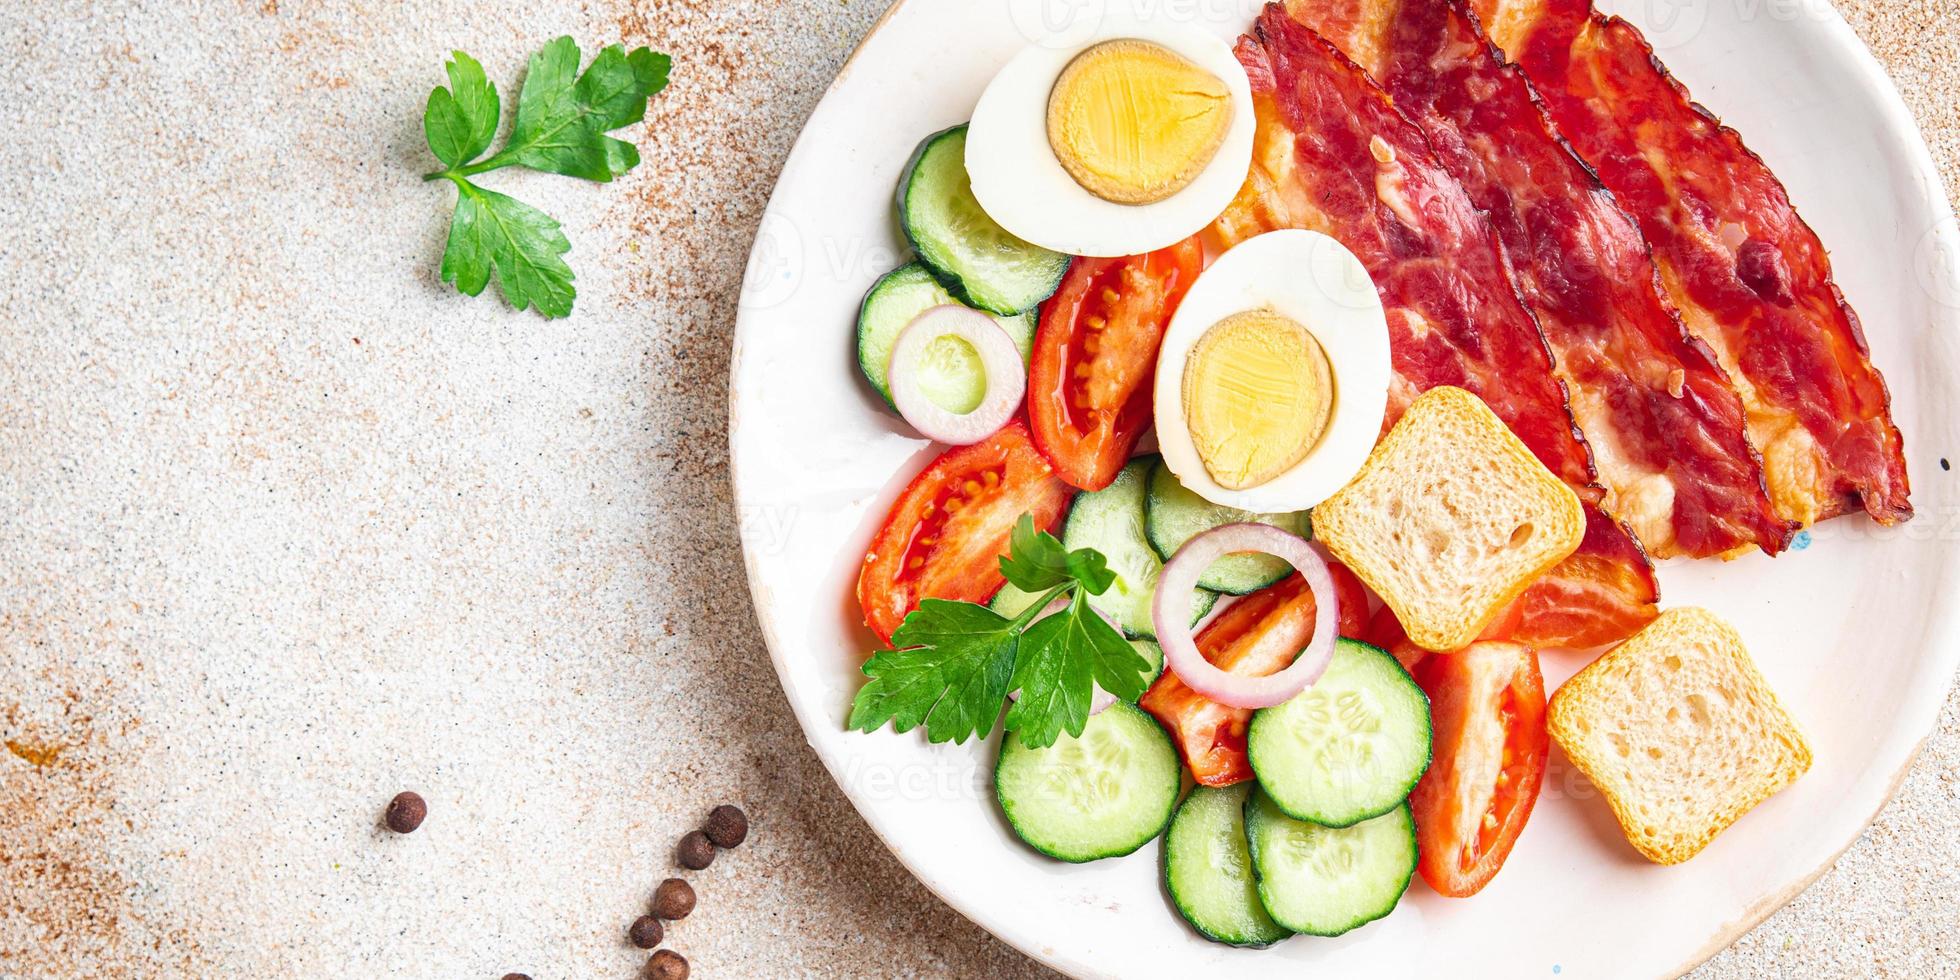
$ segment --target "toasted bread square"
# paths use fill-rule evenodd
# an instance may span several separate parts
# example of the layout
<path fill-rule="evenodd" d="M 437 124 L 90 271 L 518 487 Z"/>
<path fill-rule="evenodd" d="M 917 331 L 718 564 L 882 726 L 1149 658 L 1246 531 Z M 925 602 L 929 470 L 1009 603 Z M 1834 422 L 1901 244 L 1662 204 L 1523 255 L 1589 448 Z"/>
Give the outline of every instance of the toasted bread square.
<path fill-rule="evenodd" d="M 1549 702 L 1548 725 L 1551 736 L 1603 793 L 1630 843 L 1653 862 L 1675 865 L 1692 857 L 1743 814 L 1802 775 L 1811 765 L 1812 754 L 1799 728 L 1758 673 L 1735 629 L 1704 609 L 1673 609 L 1567 681 Z"/>
<path fill-rule="evenodd" d="M 1312 510 L 1315 537 L 1386 601 L 1414 644 L 1433 651 L 1456 651 L 1475 641 L 1492 620 L 1538 577 L 1578 549 L 1585 530 L 1585 514 L 1575 492 L 1548 470 L 1477 396 L 1456 387 L 1438 387 L 1416 398 L 1348 486 Z"/>

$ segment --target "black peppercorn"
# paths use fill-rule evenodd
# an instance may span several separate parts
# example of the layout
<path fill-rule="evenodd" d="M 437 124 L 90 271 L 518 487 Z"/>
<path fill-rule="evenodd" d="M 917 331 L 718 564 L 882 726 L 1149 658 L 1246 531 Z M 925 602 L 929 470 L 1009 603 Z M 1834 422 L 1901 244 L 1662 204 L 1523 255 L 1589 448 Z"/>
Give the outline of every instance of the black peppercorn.
<path fill-rule="evenodd" d="M 705 836 L 718 847 L 726 849 L 736 847 L 745 841 L 749 828 L 748 820 L 743 810 L 736 806 L 724 804 L 713 809 L 704 827 Z"/>
<path fill-rule="evenodd" d="M 674 920 L 684 918 L 694 910 L 696 898 L 693 888 L 685 881 L 677 878 L 670 878 L 663 881 L 656 889 L 652 903 L 652 913 L 661 919 Z"/>
<path fill-rule="evenodd" d="M 685 958 L 671 950 L 662 950 L 655 952 L 647 961 L 643 975 L 650 980 L 686 980 L 689 974 L 689 966 Z"/>
<path fill-rule="evenodd" d="M 652 949 L 658 946 L 664 938 L 664 929 L 659 919 L 649 915 L 642 915 L 631 924 L 628 935 L 630 940 L 635 947 L 642 949 Z"/>
<path fill-rule="evenodd" d="M 396 833 L 405 834 L 415 831 L 424 820 L 427 814 L 427 805 L 423 798 L 413 792 L 402 792 L 395 796 L 390 802 L 385 812 L 384 820 L 387 827 Z"/>
<path fill-rule="evenodd" d="M 715 856 L 715 847 L 706 835 L 700 831 L 691 831 L 679 841 L 676 852 L 677 859 L 681 866 L 690 870 L 703 870 L 711 864 Z"/>

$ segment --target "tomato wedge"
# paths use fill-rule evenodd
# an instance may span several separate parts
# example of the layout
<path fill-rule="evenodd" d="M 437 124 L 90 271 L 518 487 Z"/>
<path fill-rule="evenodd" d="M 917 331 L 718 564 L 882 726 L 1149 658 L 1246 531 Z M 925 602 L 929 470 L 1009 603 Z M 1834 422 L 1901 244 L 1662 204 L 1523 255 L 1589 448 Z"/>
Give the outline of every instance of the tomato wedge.
<path fill-rule="evenodd" d="M 1429 652 L 1411 642 L 1399 620 L 1388 606 L 1384 605 L 1374 613 L 1365 633 L 1365 641 L 1386 651 L 1396 658 L 1403 668 L 1413 674 L 1421 661 L 1428 656 Z"/>
<path fill-rule="evenodd" d="M 1294 573 L 1276 584 L 1242 598 L 1218 614 L 1195 638 L 1198 649 L 1211 664 L 1232 673 L 1258 677 L 1284 669 L 1312 638 L 1317 608 L 1314 596 L 1302 577 Z M 1167 670 L 1139 700 L 1139 706 L 1154 716 L 1167 729 L 1198 784 L 1224 787 L 1253 777 L 1246 751 L 1246 730 L 1253 710 L 1228 707 L 1200 696 Z M 1366 593 L 1360 580 L 1343 565 L 1328 561 L 1341 602 L 1339 634 L 1353 639 L 1361 636 L 1367 621 Z"/>
<path fill-rule="evenodd" d="M 923 597 L 985 603 L 1005 584 L 996 559 L 1008 552 L 1011 531 L 1022 514 L 1031 515 L 1037 529 L 1054 532 L 1064 516 L 1075 490 L 1054 477 L 1050 465 L 1034 446 L 1023 421 L 1015 420 L 981 443 L 949 449 L 911 482 L 897 500 L 873 540 L 858 581 L 857 592 L 866 624 L 886 642 Z"/>
<path fill-rule="evenodd" d="M 1409 800 L 1417 826 L 1420 873 L 1435 891 L 1450 897 L 1467 897 L 1480 891 L 1501 868 L 1528 819 L 1539 793 L 1550 746 L 1545 723 L 1546 697 L 1537 657 L 1531 649 L 1515 643 L 1483 641 L 1452 654 L 1427 657 L 1416 672 L 1417 681 L 1432 701 L 1433 761 Z"/>
<path fill-rule="evenodd" d="M 1417 665 L 1432 653 L 1408 640 L 1406 632 L 1390 607 L 1382 605 L 1369 622 L 1365 641 L 1390 653 L 1412 674 L 1416 671 Z M 1515 601 L 1503 609 L 1479 637 L 1479 641 L 1514 640 L 1521 629 L 1525 607 L 1523 601 Z"/>
<path fill-rule="evenodd" d="M 1044 304 L 1031 359 L 1027 406 L 1034 439 L 1063 481 L 1085 490 L 1101 490 L 1112 483 L 1151 424 L 1153 379 L 1159 348 L 1178 303 L 1204 267 L 1204 252 L 1195 237 L 1141 257 L 1076 258 L 1057 293 Z"/>

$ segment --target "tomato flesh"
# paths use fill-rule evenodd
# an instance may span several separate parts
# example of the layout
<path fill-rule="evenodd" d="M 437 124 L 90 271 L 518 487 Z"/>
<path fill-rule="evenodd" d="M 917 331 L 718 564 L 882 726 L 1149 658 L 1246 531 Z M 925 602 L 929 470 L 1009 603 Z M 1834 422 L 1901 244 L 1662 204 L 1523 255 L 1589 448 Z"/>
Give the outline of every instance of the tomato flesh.
<path fill-rule="evenodd" d="M 1366 642 L 1385 650 L 1397 659 L 1404 669 L 1414 673 L 1421 662 L 1430 652 L 1418 646 L 1408 639 L 1406 632 L 1389 606 L 1383 605 L 1372 618 L 1365 634 Z"/>
<path fill-rule="evenodd" d="M 1431 700 L 1434 760 L 1409 800 L 1417 826 L 1420 874 L 1433 889 L 1448 897 L 1468 897 L 1483 889 L 1502 867 L 1531 813 L 1540 790 L 1550 746 L 1545 724 L 1546 695 L 1536 653 L 1527 647 L 1509 642 L 1482 641 L 1455 653 L 1426 657 L 1415 676 Z"/>
<path fill-rule="evenodd" d="M 1433 653 L 1412 642 L 1391 608 L 1383 604 L 1377 611 L 1369 623 L 1366 634 L 1367 642 L 1392 654 L 1404 668 L 1414 674 L 1418 664 Z M 1478 637 L 1479 641 L 1500 640 L 1518 640 L 1516 635 L 1523 629 L 1524 602 L 1520 600 L 1507 605 L 1493 620 Z"/>
<path fill-rule="evenodd" d="M 909 484 L 892 507 L 872 543 L 858 580 L 857 593 L 866 624 L 886 642 L 923 597 L 985 603 L 1004 585 L 997 558 L 1007 553 L 1013 526 L 1023 514 L 1031 515 L 1037 529 L 1053 532 L 1059 526 L 1074 491 L 1055 477 L 1045 458 L 1035 448 L 1023 423 L 1016 420 L 979 444 L 949 449 Z"/>
<path fill-rule="evenodd" d="M 1178 303 L 1204 266 L 1203 248 L 1196 237 L 1139 257 L 1077 258 L 1056 294 L 1044 304 L 1031 360 L 1028 398 L 1033 438 L 1063 481 L 1085 490 L 1100 490 L 1112 483 L 1151 424 L 1153 383 L 1158 352 Z"/>
<path fill-rule="evenodd" d="M 1205 660 L 1229 673 L 1262 677 L 1287 667 L 1312 638 L 1318 605 L 1304 578 L 1295 573 L 1272 586 L 1246 596 L 1220 612 L 1194 639 Z M 1166 671 L 1143 696 L 1138 705 L 1158 719 L 1171 735 L 1195 780 L 1203 786 L 1228 786 L 1253 777 L 1246 751 L 1246 732 L 1253 710 L 1228 707 L 1193 692 L 1172 672 Z M 1339 563 L 1329 562 L 1340 604 L 1339 633 L 1347 638 L 1359 637 L 1366 626 L 1366 591 L 1355 575 Z"/>

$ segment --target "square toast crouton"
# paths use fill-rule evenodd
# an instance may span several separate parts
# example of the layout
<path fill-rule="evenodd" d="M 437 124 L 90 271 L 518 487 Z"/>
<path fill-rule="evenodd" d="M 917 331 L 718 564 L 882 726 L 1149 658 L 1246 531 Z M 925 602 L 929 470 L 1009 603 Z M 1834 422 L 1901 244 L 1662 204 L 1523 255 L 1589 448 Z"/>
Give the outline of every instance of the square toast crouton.
<path fill-rule="evenodd" d="M 1673 609 L 1567 681 L 1550 700 L 1547 723 L 1552 737 L 1603 793 L 1630 843 L 1647 858 L 1663 865 L 1687 861 L 1746 812 L 1802 775 L 1811 766 L 1811 751 L 1796 724 L 1757 671 L 1735 629 L 1704 609 Z"/>
<path fill-rule="evenodd" d="M 1476 395 L 1455 387 L 1437 387 L 1419 396 L 1378 445 L 1351 484 L 1312 510 L 1315 537 L 1385 600 L 1415 644 L 1431 651 L 1454 651 L 1472 643 L 1501 611 L 1538 577 L 1577 550 L 1585 532 L 1585 515 L 1576 493 L 1546 468 Z"/>

